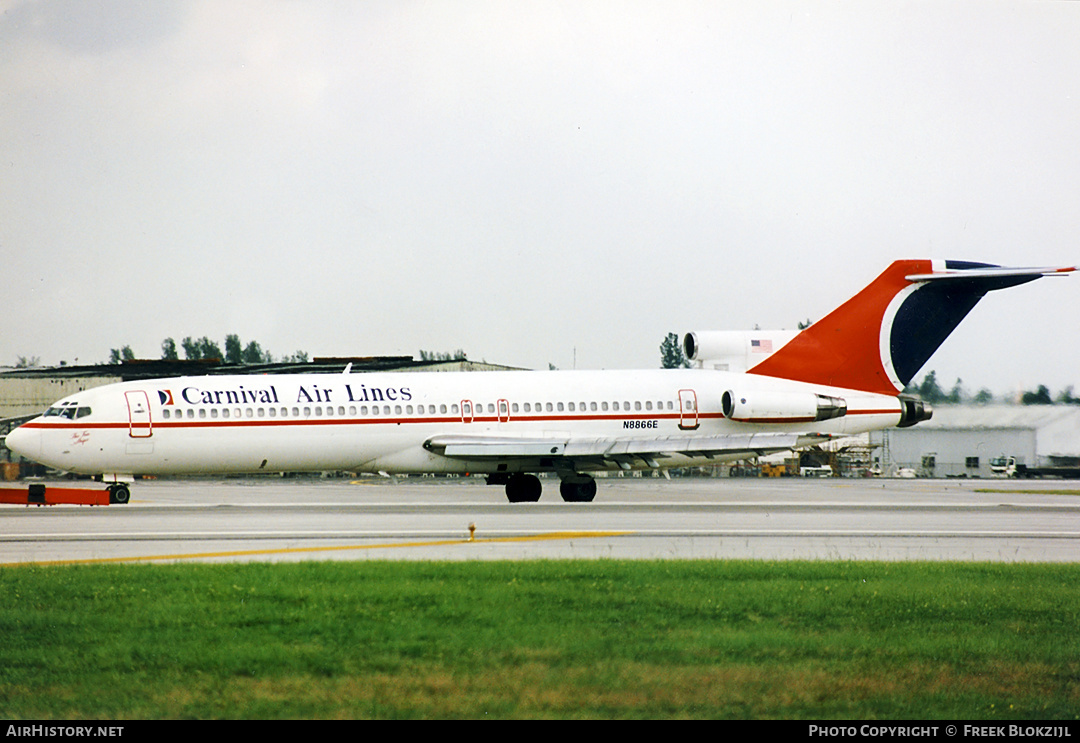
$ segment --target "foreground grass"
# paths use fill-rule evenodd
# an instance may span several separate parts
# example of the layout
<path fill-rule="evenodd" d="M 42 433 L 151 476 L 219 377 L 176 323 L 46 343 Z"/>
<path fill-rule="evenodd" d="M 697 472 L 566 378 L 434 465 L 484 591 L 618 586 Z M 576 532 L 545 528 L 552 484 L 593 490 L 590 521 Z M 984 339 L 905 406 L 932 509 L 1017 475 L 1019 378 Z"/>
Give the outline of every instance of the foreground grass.
<path fill-rule="evenodd" d="M 1080 566 L 916 563 L 680 562 L 561 561 L 488 563 L 317 562 L 293 564 L 31 566 L 0 569 L 0 710 L 2 718 L 257 718 L 582 717 L 1075 719 L 1080 710 Z"/>

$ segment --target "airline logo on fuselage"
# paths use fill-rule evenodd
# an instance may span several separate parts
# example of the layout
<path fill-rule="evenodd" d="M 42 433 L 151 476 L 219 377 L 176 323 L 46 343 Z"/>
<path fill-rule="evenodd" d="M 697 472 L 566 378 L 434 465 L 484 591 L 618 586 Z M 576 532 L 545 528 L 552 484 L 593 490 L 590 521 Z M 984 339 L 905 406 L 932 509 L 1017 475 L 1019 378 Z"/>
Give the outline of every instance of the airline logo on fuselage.
<path fill-rule="evenodd" d="M 399 401 L 412 401 L 412 393 L 410 387 L 370 387 L 364 384 L 359 385 L 345 384 L 343 389 L 321 388 L 316 384 L 299 385 L 296 395 L 295 403 L 372 402 Z M 179 396 L 186 404 L 193 405 L 280 404 L 281 398 L 276 385 L 258 389 L 248 389 L 243 384 L 236 387 L 221 389 L 205 389 L 191 385 L 182 389 Z M 158 390 L 162 405 L 175 405 L 171 389 Z"/>

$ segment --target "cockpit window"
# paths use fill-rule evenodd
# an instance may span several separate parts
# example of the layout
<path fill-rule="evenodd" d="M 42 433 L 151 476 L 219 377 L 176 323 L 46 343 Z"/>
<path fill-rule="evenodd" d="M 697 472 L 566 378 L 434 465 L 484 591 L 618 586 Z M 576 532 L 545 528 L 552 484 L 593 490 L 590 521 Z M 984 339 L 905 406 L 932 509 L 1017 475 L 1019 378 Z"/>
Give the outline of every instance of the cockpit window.
<path fill-rule="evenodd" d="M 78 407 L 76 402 L 70 402 L 50 407 L 43 414 L 44 417 L 60 417 L 68 419 L 72 419 L 81 418 L 90 415 L 92 410 L 89 406 Z"/>

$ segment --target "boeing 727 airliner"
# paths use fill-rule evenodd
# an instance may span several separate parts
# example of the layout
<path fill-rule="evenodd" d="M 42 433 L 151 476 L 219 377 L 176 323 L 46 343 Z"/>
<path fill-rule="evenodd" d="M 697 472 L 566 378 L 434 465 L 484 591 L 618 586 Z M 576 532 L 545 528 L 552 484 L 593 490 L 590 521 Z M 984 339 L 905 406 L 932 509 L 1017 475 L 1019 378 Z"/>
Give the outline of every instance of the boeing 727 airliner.
<path fill-rule="evenodd" d="M 1075 271 L 1076 267 L 1009 268 L 969 262 L 904 260 L 895 262 L 857 295 L 804 331 L 690 332 L 685 339 L 686 354 L 698 367 L 684 370 L 443 373 L 364 373 L 186 377 L 119 383 L 87 390 L 61 400 L 8 435 L 7 447 L 23 456 L 63 471 L 102 476 L 116 502 L 126 502 L 135 475 L 320 471 L 392 473 L 477 473 L 504 487 L 510 502 L 538 501 L 542 485 L 536 473 L 557 472 L 565 501 L 592 501 L 597 489 L 592 472 L 712 464 L 814 445 L 835 437 L 915 424 L 932 416 L 928 406 L 901 391 L 986 292 Z"/>

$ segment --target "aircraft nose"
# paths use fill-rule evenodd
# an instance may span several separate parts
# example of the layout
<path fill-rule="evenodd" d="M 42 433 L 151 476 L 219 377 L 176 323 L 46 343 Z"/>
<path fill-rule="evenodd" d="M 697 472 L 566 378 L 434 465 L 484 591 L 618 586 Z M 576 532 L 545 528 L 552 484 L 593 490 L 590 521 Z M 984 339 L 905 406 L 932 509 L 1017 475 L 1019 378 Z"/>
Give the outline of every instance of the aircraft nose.
<path fill-rule="evenodd" d="M 36 460 L 40 456 L 41 446 L 41 436 L 39 432 L 21 425 L 6 435 L 6 444 L 8 449 L 23 457 Z"/>

